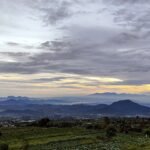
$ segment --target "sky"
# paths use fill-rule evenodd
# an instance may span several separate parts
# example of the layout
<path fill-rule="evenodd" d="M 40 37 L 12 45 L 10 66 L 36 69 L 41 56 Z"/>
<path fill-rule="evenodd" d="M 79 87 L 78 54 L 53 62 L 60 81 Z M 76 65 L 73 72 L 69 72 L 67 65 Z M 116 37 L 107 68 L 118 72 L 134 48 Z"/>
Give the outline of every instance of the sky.
<path fill-rule="evenodd" d="M 150 94 L 150 18 L 150 1 L 146 0 L 0 0 L 0 96 L 15 95 L 37 97 L 51 97 L 81 95 L 87 95 L 91 93 L 99 93 L 108 92 L 125 93 Z"/>

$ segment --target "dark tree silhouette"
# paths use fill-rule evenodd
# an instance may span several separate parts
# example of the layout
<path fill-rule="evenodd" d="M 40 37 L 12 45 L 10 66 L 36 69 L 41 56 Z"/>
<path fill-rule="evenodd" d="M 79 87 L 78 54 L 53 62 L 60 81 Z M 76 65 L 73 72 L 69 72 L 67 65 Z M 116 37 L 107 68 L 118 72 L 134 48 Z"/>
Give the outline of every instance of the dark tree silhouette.
<path fill-rule="evenodd" d="M 38 121 L 38 125 L 41 127 L 47 127 L 50 120 L 48 119 L 50 118 L 42 118 L 42 119 Z"/>
<path fill-rule="evenodd" d="M 8 144 L 0 144 L 0 150 L 8 150 L 9 149 Z"/>
<path fill-rule="evenodd" d="M 106 132 L 106 136 L 109 138 L 114 137 L 112 136 L 116 136 L 117 130 L 112 126 L 111 126 L 107 128 Z"/>

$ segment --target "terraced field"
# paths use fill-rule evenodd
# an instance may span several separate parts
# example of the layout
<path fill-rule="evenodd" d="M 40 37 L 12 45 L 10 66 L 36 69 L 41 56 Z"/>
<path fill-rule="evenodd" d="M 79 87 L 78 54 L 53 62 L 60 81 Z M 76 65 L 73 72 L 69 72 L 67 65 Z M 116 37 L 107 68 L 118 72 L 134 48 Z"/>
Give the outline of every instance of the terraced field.
<path fill-rule="evenodd" d="M 0 138 L 0 144 L 5 143 L 9 145 L 9 149 L 12 150 L 150 150 L 150 138 L 145 137 L 143 133 L 137 134 L 118 134 L 114 137 L 110 139 L 106 138 L 105 133 L 104 131 L 96 130 L 88 130 L 84 128 L 49 128 L 27 127 L 23 127 L 21 128 L 1 128 L 2 135 Z"/>

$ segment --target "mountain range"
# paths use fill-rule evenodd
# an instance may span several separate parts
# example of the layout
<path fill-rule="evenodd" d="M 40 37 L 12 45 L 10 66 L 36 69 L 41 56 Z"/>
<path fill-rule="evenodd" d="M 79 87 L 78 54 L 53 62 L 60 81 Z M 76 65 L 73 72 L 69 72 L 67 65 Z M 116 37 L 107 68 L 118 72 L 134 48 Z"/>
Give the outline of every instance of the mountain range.
<path fill-rule="evenodd" d="M 138 94 L 137 94 L 117 93 L 105 92 L 107 93 L 96 93 L 88 95 L 80 96 L 66 96 L 62 97 L 46 98 L 37 98 L 25 97 L 17 96 L 19 97 L 12 96 L 4 97 L 0 97 L 0 101 L 17 100 L 27 103 L 38 104 L 46 104 L 63 105 L 82 104 L 86 104 L 95 105 L 104 103 L 105 104 L 110 104 L 117 101 L 125 99 L 132 99 L 134 102 L 139 103 L 146 106 L 150 106 L 150 101 L 149 103 L 150 97 L 150 95 Z"/>
<path fill-rule="evenodd" d="M 93 105 L 89 104 L 75 104 L 68 105 L 49 104 L 48 100 L 46 104 L 45 100 L 42 104 L 42 100 L 32 100 L 26 97 L 8 97 L 6 100 L 0 101 L 0 117 L 19 118 L 24 118 L 35 119 L 44 117 L 55 118 L 73 117 L 78 118 L 95 118 L 105 116 L 113 116 L 111 117 L 120 116 L 147 116 L 147 118 L 150 114 L 150 107 L 144 106 L 137 103 L 133 101 L 128 99 L 126 100 L 121 100 L 114 102 L 110 104 L 97 104 Z"/>

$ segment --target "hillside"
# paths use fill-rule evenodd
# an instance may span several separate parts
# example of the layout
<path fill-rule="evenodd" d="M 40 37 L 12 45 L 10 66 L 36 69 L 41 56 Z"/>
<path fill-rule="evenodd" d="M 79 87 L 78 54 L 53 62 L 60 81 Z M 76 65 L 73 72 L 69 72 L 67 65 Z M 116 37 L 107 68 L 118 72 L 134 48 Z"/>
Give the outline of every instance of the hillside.
<path fill-rule="evenodd" d="M 143 106 L 130 100 L 123 100 L 115 102 L 109 105 L 104 104 L 92 105 L 83 104 L 65 105 L 57 105 L 37 103 L 33 102 L 28 100 L 20 100 L 9 99 L 9 100 L 0 102 L 0 116 L 3 117 L 13 117 L 17 118 L 28 117 L 34 119 L 34 118 L 49 117 L 55 118 L 60 117 L 60 118 L 65 117 L 86 117 L 93 118 L 101 116 L 138 116 L 136 115 L 142 116 L 146 116 L 150 115 L 150 108 L 145 106 Z"/>

